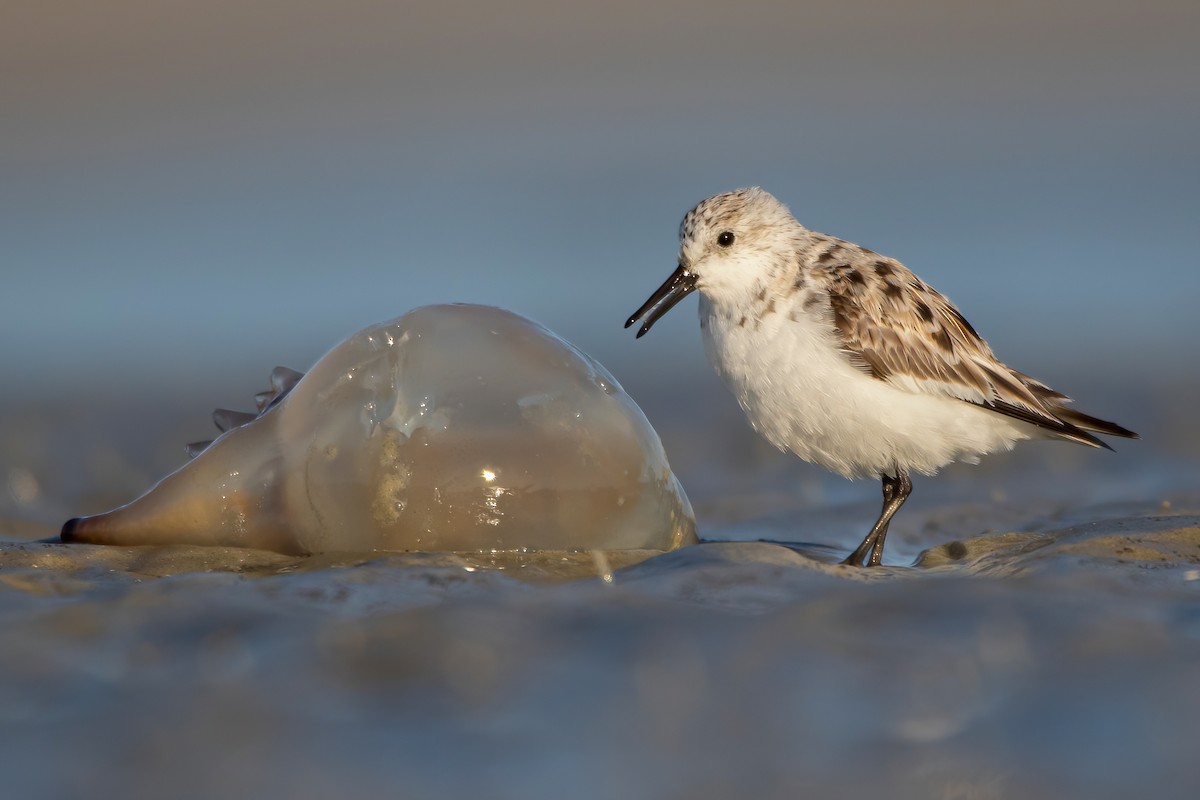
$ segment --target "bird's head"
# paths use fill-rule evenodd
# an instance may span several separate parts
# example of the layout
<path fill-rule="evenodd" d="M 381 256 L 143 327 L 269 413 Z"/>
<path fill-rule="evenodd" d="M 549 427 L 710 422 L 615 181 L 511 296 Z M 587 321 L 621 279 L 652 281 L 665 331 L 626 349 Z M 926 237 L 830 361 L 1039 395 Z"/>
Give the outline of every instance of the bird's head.
<path fill-rule="evenodd" d="M 675 271 L 626 322 L 626 328 L 644 317 L 644 322 L 637 335 L 642 336 L 665 314 L 685 296 L 697 289 L 714 302 L 744 302 L 761 288 L 776 270 L 786 265 L 794 252 L 797 231 L 803 230 L 782 203 L 769 193 L 756 186 L 715 195 L 701 202 L 685 215 L 679 230 L 680 246 L 678 265 Z"/>

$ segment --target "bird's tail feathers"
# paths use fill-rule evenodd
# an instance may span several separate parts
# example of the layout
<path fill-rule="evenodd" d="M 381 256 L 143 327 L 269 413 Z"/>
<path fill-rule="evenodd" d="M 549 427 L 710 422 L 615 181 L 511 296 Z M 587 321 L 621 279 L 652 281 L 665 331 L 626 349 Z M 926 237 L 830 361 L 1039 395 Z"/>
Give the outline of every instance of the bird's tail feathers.
<path fill-rule="evenodd" d="M 1054 411 L 1060 419 L 1072 426 L 1088 431 L 1092 431 L 1107 435 L 1133 439 L 1141 438 L 1138 434 L 1115 423 L 1099 419 L 1070 408 L 1059 408 Z"/>

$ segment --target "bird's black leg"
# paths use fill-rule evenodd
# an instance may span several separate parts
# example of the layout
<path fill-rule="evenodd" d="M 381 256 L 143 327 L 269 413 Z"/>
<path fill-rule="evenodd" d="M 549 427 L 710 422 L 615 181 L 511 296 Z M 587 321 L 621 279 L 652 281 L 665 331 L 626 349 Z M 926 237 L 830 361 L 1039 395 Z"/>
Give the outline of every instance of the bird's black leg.
<path fill-rule="evenodd" d="M 856 566 L 875 566 L 880 564 L 890 521 L 911 493 L 912 483 L 906 472 L 899 469 L 897 476 L 881 475 L 883 496 L 883 504 L 880 516 L 860 545 L 841 563 Z"/>
<path fill-rule="evenodd" d="M 882 529 L 876 538 L 867 566 L 878 566 L 881 562 L 885 539 L 891 519 L 908 498 L 912 491 L 912 483 L 906 472 L 900 470 L 898 476 L 894 481 L 890 494 L 885 487 L 884 494 L 885 499 L 883 512 L 886 516 L 886 520 Z"/>

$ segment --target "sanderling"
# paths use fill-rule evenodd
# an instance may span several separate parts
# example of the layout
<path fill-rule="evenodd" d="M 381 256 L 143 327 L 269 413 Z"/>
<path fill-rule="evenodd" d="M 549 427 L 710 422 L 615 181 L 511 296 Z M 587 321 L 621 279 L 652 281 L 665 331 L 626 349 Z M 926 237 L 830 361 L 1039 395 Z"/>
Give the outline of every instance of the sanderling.
<path fill-rule="evenodd" d="M 746 188 L 709 197 L 687 213 L 681 224 L 679 264 L 676 270 L 625 323 L 626 328 L 644 318 L 638 338 L 691 291 L 700 290 L 699 318 L 705 349 L 711 363 L 734 394 L 753 427 L 773 445 L 849 478 L 876 476 L 882 478 L 883 506 L 879 517 L 859 546 L 842 563 L 873 566 L 880 564 L 889 522 L 912 491 L 910 471 L 930 475 L 953 460 L 976 464 L 982 454 L 1011 449 L 1017 441 L 1038 438 L 1065 439 L 1094 447 L 1109 447 L 1090 432 L 1137 439 L 1134 432 L 1069 408 L 1070 398 L 1003 364 L 954 305 L 897 261 L 851 243 L 804 228 L 781 202 L 761 188 Z"/>

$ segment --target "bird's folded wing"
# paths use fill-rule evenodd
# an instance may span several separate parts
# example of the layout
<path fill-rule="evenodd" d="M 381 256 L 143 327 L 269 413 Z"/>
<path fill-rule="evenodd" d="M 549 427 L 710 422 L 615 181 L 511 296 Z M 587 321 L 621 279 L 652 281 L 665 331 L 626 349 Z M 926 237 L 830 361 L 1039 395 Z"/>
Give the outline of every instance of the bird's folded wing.
<path fill-rule="evenodd" d="M 1083 443 L 1102 446 L 1099 440 L 1059 416 L 1069 398 L 1004 365 L 950 301 L 894 260 L 875 258 L 868 266 L 830 265 L 829 270 L 830 309 L 833 327 L 850 362 L 869 375 L 907 391 L 958 398 Z"/>

